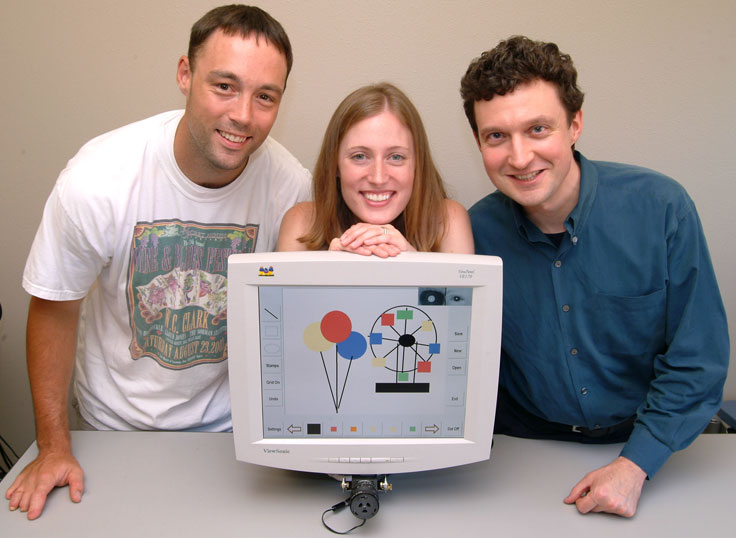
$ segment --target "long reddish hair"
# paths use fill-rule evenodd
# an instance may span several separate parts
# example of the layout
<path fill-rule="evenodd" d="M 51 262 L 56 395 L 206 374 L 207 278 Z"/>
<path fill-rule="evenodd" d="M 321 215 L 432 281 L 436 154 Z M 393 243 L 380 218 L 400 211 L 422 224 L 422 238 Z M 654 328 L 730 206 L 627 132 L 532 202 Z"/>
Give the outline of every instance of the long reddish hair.
<path fill-rule="evenodd" d="M 406 95 L 394 85 L 385 82 L 362 87 L 348 95 L 337 108 L 328 124 L 313 175 L 314 220 L 309 231 L 299 239 L 311 250 L 325 250 L 333 238 L 337 237 L 358 221 L 344 201 L 340 190 L 338 174 L 338 148 L 347 131 L 356 123 L 379 114 L 386 109 L 392 112 L 410 132 L 414 141 L 416 167 L 411 197 L 405 209 L 392 224 L 401 232 L 412 246 L 419 251 L 435 251 L 439 249 L 446 221 L 444 201 L 447 197 L 441 177 L 432 159 L 428 139 L 419 113 Z"/>

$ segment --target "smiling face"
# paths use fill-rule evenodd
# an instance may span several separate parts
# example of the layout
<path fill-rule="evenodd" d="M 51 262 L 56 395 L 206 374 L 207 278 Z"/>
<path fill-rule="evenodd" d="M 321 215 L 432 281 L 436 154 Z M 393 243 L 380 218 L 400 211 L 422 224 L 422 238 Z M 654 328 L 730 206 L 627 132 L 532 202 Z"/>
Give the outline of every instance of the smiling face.
<path fill-rule="evenodd" d="M 227 35 L 218 29 L 207 39 L 198 53 L 193 67 L 185 56 L 180 59 L 177 74 L 178 87 L 187 97 L 186 110 L 177 130 L 174 146 L 176 160 L 184 174 L 197 184 L 209 187 L 219 187 L 229 183 L 239 176 L 245 167 L 249 157 L 266 139 L 276 118 L 285 85 L 287 70 L 285 56 L 264 38 L 253 34 L 245 38 L 239 35 Z"/>
<path fill-rule="evenodd" d="M 496 188 L 521 205 L 531 220 L 545 233 L 564 231 L 563 223 L 578 201 L 580 173 L 571 148 L 582 132 L 582 114 L 579 110 L 570 122 L 553 83 L 537 80 L 519 86 L 512 92 L 505 95 L 495 95 L 492 99 L 475 102 L 475 114 L 478 127 L 478 142 L 487 174 Z"/>
<path fill-rule="evenodd" d="M 411 132 L 391 111 L 385 109 L 377 115 L 361 120 L 349 128 L 339 145 L 338 152 L 338 166 L 342 196 L 346 204 L 359 221 L 374 224 L 389 224 L 405 210 L 412 193 L 416 164 L 414 144 Z"/>

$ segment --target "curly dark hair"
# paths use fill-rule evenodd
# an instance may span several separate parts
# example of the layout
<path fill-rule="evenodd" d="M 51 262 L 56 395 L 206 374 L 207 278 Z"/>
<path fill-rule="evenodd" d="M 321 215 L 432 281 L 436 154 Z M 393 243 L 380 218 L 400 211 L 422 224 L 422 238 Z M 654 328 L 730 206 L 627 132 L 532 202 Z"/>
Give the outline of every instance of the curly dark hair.
<path fill-rule="evenodd" d="M 567 112 L 568 121 L 572 121 L 574 115 L 581 109 L 584 97 L 583 93 L 577 85 L 577 72 L 569 55 L 561 52 L 555 43 L 534 41 L 524 36 L 514 36 L 501 42 L 494 48 L 483 53 L 472 61 L 461 81 L 460 91 L 466 116 L 476 137 L 478 133 L 474 106 L 476 101 L 492 99 L 494 95 L 504 95 L 513 91 L 519 85 L 542 79 L 556 85 L 560 99 Z"/>

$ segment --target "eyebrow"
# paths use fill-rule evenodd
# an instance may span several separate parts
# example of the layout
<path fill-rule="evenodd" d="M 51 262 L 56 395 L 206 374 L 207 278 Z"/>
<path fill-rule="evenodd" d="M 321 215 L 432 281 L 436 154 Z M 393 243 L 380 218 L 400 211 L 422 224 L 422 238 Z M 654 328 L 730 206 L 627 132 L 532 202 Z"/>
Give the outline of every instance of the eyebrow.
<path fill-rule="evenodd" d="M 555 124 L 556 122 L 554 118 L 550 116 L 546 115 L 539 115 L 528 120 L 524 122 L 526 128 L 537 125 L 544 124 Z M 503 132 L 506 130 L 499 127 L 492 125 L 489 126 L 480 128 L 479 133 L 483 135 L 490 133 L 499 132 Z"/>
<path fill-rule="evenodd" d="M 530 126 L 536 125 L 543 124 L 553 124 L 557 121 L 553 117 L 545 115 L 540 115 L 534 118 L 533 118 L 526 124 Z"/>
<path fill-rule="evenodd" d="M 373 151 L 369 147 L 361 145 L 352 146 L 346 147 L 346 151 L 353 151 L 358 150 L 368 152 Z M 394 151 L 401 150 L 411 152 L 412 148 L 404 146 L 393 146 L 384 149 L 387 151 Z"/>
<path fill-rule="evenodd" d="M 208 73 L 208 79 L 217 78 L 223 78 L 234 82 L 241 83 L 241 79 L 231 71 L 219 70 L 214 70 Z M 260 90 L 272 91 L 279 95 L 283 95 L 284 89 L 277 85 L 271 84 L 265 84 L 259 87 Z"/>

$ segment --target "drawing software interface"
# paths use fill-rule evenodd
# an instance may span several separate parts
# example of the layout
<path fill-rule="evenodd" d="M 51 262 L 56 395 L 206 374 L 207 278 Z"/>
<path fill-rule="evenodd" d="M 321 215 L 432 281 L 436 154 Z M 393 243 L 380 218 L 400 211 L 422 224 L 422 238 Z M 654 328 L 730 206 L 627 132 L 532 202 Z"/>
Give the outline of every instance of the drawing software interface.
<path fill-rule="evenodd" d="M 370 287 L 262 286 L 258 290 L 260 316 L 263 437 L 274 439 L 305 438 L 414 438 L 464 437 L 466 387 L 468 378 L 467 357 L 473 288 Z"/>

